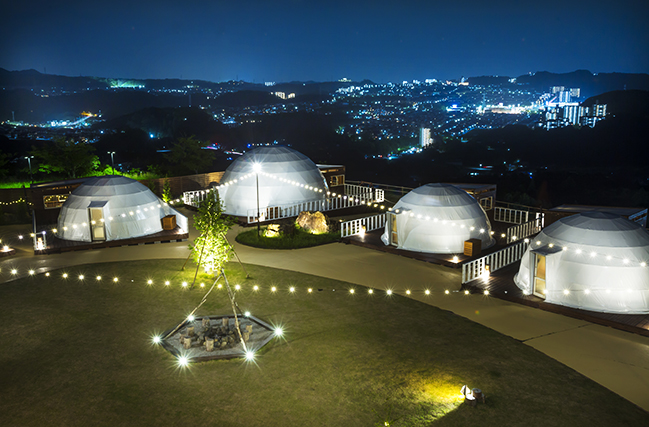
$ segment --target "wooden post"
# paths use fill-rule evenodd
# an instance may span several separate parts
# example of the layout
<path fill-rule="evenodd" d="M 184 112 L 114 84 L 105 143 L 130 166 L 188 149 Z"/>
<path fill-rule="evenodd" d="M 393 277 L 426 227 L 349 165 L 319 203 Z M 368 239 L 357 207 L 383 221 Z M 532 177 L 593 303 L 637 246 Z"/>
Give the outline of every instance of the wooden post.
<path fill-rule="evenodd" d="M 243 333 L 243 338 L 244 342 L 248 342 L 250 334 L 250 332 L 246 331 L 244 332 Z"/>
<path fill-rule="evenodd" d="M 250 324 L 248 325 L 246 325 L 246 332 L 248 332 L 250 334 L 252 331 L 253 326 Z"/>
<path fill-rule="evenodd" d="M 185 337 L 183 341 L 183 348 L 186 349 L 190 349 L 191 347 L 191 337 Z"/>
<path fill-rule="evenodd" d="M 190 337 L 194 336 L 195 332 L 194 330 L 194 326 L 191 326 L 187 328 L 187 332 Z"/>
<path fill-rule="evenodd" d="M 227 317 L 223 317 L 222 320 L 222 326 L 226 328 L 229 326 L 229 318 Z"/>
<path fill-rule="evenodd" d="M 206 351 L 211 352 L 214 350 L 214 339 L 208 337 L 207 339 L 206 337 L 205 343 Z"/>

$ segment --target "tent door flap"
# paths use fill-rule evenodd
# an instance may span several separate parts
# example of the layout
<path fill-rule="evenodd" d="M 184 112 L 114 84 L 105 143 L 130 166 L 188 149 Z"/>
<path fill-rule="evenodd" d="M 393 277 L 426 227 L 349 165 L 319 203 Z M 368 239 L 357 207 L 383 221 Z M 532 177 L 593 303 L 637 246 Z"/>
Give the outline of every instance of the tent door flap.
<path fill-rule="evenodd" d="M 103 207 L 89 207 L 88 209 L 89 213 L 91 232 L 92 241 L 102 241 L 106 240 L 105 225 L 103 211 Z"/>

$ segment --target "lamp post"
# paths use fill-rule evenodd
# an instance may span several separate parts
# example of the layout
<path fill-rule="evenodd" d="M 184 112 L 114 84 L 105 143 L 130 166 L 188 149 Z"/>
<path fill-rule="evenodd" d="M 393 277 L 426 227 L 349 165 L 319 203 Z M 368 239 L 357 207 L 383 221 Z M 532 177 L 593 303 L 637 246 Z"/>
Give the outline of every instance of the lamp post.
<path fill-rule="evenodd" d="M 31 158 L 35 157 L 33 156 L 25 156 L 27 157 L 23 157 L 28 160 L 29 170 L 30 176 L 30 180 L 33 184 L 33 177 L 31 163 Z"/>
<path fill-rule="evenodd" d="M 256 174 L 256 185 L 257 207 L 257 224 L 258 238 L 260 235 L 260 213 L 259 192 L 259 173 L 261 170 L 261 164 L 259 163 L 253 163 L 253 170 Z"/>
<path fill-rule="evenodd" d="M 114 161 L 114 156 L 115 152 L 113 151 L 107 153 L 111 155 L 111 160 L 113 172 L 113 176 L 115 174 Z"/>

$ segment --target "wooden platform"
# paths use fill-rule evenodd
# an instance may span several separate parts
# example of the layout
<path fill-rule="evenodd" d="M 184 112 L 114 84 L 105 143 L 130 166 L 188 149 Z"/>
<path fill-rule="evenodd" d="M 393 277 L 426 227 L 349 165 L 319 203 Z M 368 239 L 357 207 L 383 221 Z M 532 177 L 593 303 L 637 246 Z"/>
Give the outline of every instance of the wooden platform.
<path fill-rule="evenodd" d="M 502 299 L 551 312 L 626 331 L 639 334 L 645 336 L 649 336 L 649 314 L 627 314 L 605 313 L 576 309 L 546 302 L 542 299 L 532 295 L 524 295 L 520 289 L 515 285 L 513 277 L 518 272 L 520 261 L 492 273 L 487 284 L 481 278 L 468 283 L 463 286 L 462 290 L 468 290 L 472 293 L 482 293 L 488 289 L 491 296 Z"/>
<path fill-rule="evenodd" d="M 50 254 L 74 251 L 89 250 L 115 247 L 143 245 L 185 241 L 189 238 L 189 233 L 181 233 L 180 227 L 176 227 L 172 230 L 164 230 L 150 235 L 129 239 L 125 239 L 97 242 L 83 242 L 63 240 L 56 237 L 48 239 L 48 245 L 47 249 L 40 251 L 35 251 L 36 255 L 45 254 Z"/>

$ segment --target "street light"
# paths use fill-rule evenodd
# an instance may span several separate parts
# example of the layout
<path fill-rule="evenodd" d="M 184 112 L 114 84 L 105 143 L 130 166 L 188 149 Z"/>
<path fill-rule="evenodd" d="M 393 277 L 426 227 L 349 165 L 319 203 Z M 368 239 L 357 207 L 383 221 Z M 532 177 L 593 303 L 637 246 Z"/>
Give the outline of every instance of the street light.
<path fill-rule="evenodd" d="M 117 152 L 106 152 L 111 155 L 111 160 L 113 172 L 113 176 L 115 174 L 114 161 L 114 154 Z"/>
<path fill-rule="evenodd" d="M 261 163 L 253 163 L 253 170 L 256 174 L 256 181 L 257 203 L 257 224 L 258 238 L 260 235 L 260 214 L 259 193 L 259 173 L 261 170 Z"/>
<path fill-rule="evenodd" d="M 31 164 L 31 158 L 34 158 L 34 156 L 25 156 L 27 157 L 23 157 L 28 160 L 29 170 L 30 176 L 30 180 L 33 184 L 33 178 Z"/>

